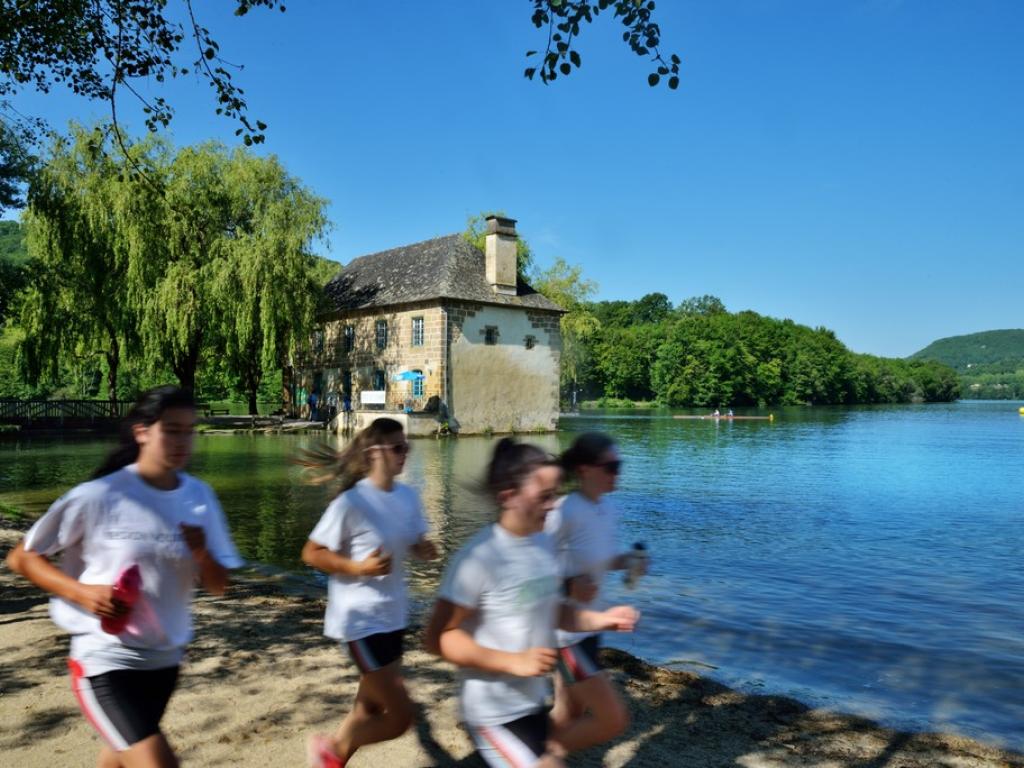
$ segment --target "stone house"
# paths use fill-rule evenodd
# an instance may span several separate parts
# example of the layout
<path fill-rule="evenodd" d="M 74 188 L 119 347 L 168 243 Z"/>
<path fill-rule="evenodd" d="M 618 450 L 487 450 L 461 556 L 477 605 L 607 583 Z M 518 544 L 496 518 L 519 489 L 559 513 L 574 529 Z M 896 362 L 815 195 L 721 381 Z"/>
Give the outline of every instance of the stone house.
<path fill-rule="evenodd" d="M 296 366 L 293 380 L 298 390 L 317 392 L 324 404 L 340 403 L 344 392 L 350 396 L 357 429 L 383 413 L 403 419 L 410 435 L 436 432 L 440 414 L 447 413 L 451 427 L 461 433 L 554 431 L 559 410 L 560 317 L 563 310 L 517 278 L 515 220 L 493 216 L 487 219 L 486 246 L 483 253 L 459 233 L 356 258 L 325 286 L 327 308 L 320 316 L 310 355 Z"/>

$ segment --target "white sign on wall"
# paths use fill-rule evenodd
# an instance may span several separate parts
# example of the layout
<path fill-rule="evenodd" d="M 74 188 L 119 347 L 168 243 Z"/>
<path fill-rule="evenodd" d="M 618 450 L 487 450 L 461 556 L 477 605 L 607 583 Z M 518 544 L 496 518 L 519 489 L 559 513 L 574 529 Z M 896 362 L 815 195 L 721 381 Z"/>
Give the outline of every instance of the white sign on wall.
<path fill-rule="evenodd" d="M 360 393 L 360 402 L 364 405 L 384 405 L 386 402 L 386 391 L 382 390 L 362 390 Z"/>

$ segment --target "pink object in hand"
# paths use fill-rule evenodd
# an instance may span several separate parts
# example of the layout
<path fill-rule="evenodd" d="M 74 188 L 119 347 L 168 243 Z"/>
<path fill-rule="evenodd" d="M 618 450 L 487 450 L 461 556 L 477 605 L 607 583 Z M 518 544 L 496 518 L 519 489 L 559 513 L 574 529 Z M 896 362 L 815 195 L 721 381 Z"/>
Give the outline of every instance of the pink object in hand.
<path fill-rule="evenodd" d="M 101 618 L 101 628 L 106 632 L 112 634 L 119 634 L 123 632 L 130 618 L 132 609 L 141 591 L 141 575 L 138 565 L 133 565 L 121 572 L 113 587 L 111 596 L 125 607 L 125 612 L 118 616 Z"/>

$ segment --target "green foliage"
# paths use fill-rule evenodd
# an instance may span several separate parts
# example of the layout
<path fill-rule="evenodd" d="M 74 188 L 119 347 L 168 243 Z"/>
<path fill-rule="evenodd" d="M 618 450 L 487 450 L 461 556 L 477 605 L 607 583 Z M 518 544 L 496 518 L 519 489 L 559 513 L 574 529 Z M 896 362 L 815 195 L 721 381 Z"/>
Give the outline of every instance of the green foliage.
<path fill-rule="evenodd" d="M 20 363 L 26 380 L 58 379 L 61 365 L 78 365 L 100 356 L 106 365 L 111 398 L 117 390 L 117 373 L 122 353 L 137 349 L 137 316 L 128 280 L 131 257 L 127 233 L 131 231 L 136 199 L 147 191 L 137 180 L 120 178 L 121 170 L 104 149 L 108 135 L 98 127 L 88 130 L 73 125 L 69 139 L 57 137 L 31 185 L 24 220 L 29 255 L 33 259 L 32 276 L 20 302 L 20 324 L 26 335 L 21 351 Z M 132 150 L 136 164 L 146 162 L 152 146 L 144 145 Z"/>
<path fill-rule="evenodd" d="M 1024 366 L 1024 329 L 1010 329 L 989 331 L 946 338 L 935 341 L 909 358 L 934 360 L 950 366 L 962 373 L 974 372 L 995 373 L 1003 373 L 1012 372 Z"/>
<path fill-rule="evenodd" d="M 15 296 L 25 287 L 29 272 L 27 265 L 28 257 L 21 225 L 13 221 L 0 221 L 0 328 L 3 328 L 8 318 L 16 312 L 14 305 Z"/>
<path fill-rule="evenodd" d="M 129 94 L 141 103 L 147 127 L 151 133 L 170 125 L 175 109 L 157 89 L 168 80 L 190 76 L 206 82 L 214 92 L 216 114 L 232 119 L 238 126 L 235 133 L 247 146 L 264 142 L 266 123 L 249 118 L 243 89 L 234 83 L 232 71 L 241 68 L 222 56 L 219 43 L 198 17 L 202 7 L 192 1 L 142 0 L 125 4 L 116 0 L 53 0 L 49 2 L 6 2 L 0 5 L 0 113 L 34 133 L 42 129 L 42 120 L 24 120 L 7 100 L 27 89 L 46 94 L 56 87 L 65 87 L 78 96 L 107 103 L 116 117 L 119 95 Z M 582 60 L 576 44 L 582 27 L 607 10 L 623 24 L 623 41 L 638 55 L 652 62 L 648 83 L 654 87 L 664 77 L 670 90 L 678 87 L 680 60 L 675 54 L 664 57 L 660 50 L 660 28 L 653 19 L 654 0 L 529 0 L 532 8 L 531 20 L 537 28 L 546 29 L 547 47 L 538 64 L 529 67 L 524 74 L 531 79 L 538 73 L 545 85 L 581 66 Z M 232 0 L 235 15 L 241 17 L 256 8 L 286 11 L 281 0 Z M 528 60 L 538 52 L 528 51 Z"/>
<path fill-rule="evenodd" d="M 560 318 L 560 329 L 562 342 L 560 382 L 571 406 L 575 406 L 580 382 L 585 376 L 590 364 L 589 344 L 600 327 L 600 323 L 590 311 L 587 302 L 597 289 L 596 283 L 583 277 L 581 266 L 571 265 L 559 258 L 548 270 L 536 272 L 530 280 L 534 288 L 567 312 Z"/>
<path fill-rule="evenodd" d="M 485 251 L 486 233 L 486 221 L 489 216 L 508 217 L 503 211 L 485 212 L 468 218 L 467 227 L 463 234 L 463 238 L 481 251 Z M 534 263 L 532 250 L 525 239 L 519 237 L 516 244 L 517 254 L 517 275 L 520 281 L 528 282 L 534 269 Z"/>
<path fill-rule="evenodd" d="M 146 99 L 139 95 L 156 83 L 183 76 L 197 75 L 209 83 L 217 99 L 216 112 L 238 122 L 236 133 L 248 145 L 264 141 L 265 123 L 248 119 L 242 89 L 233 84 L 231 70 L 235 66 L 221 57 L 218 43 L 198 20 L 191 0 L 183 0 L 174 14 L 167 13 L 166 0 L 144 0 L 127 4 L 111 0 L 86 3 L 75 0 L 57 0 L 53 2 L 3 3 L 0 11 L 0 98 L 13 97 L 26 88 L 45 93 L 60 85 L 87 99 L 110 102 L 115 113 L 118 88 L 140 99 L 150 132 L 167 126 L 173 115 L 172 107 L 161 95 Z M 274 0 L 234 0 L 236 16 L 258 6 L 284 11 L 284 5 Z"/>
<path fill-rule="evenodd" d="M 1012 372 L 998 372 L 988 373 L 984 372 L 961 376 L 960 381 L 963 397 L 974 399 L 1020 400 L 1024 399 L 1024 365 L 1017 370 Z"/>
<path fill-rule="evenodd" d="M 26 333 L 21 360 L 26 380 L 66 380 L 69 367 L 79 369 L 83 388 L 99 367 L 107 375 L 106 394 L 123 397 L 175 375 L 182 386 L 194 388 L 197 383 L 246 395 L 253 410 L 264 378 L 281 367 L 287 349 L 299 343 L 312 321 L 325 264 L 310 253 L 310 244 L 326 230 L 325 201 L 311 194 L 272 157 L 258 158 L 241 149 L 231 152 L 216 143 L 186 148 L 175 154 L 165 143 L 153 139 L 128 147 L 130 162 L 118 164 L 107 150 L 109 130 L 73 128 L 70 142 L 58 138 L 31 191 L 26 220 L 29 250 L 38 267 L 22 301 L 21 323 Z M 118 379 L 123 357 L 127 362 L 124 383 Z M 205 359 L 210 370 L 196 377 Z"/>
<path fill-rule="evenodd" d="M 27 183 L 32 171 L 34 159 L 25 148 L 24 139 L 8 126 L 6 121 L 0 120 L 0 214 L 11 208 L 21 208 L 24 203 L 22 192 L 22 186 Z"/>
<path fill-rule="evenodd" d="M 594 363 L 593 392 L 605 398 L 656 399 L 665 405 L 703 407 L 814 404 L 838 404 L 953 400 L 960 390 L 954 371 L 943 365 L 922 361 L 906 362 L 850 353 L 828 329 L 807 327 L 750 312 L 728 313 L 718 298 L 706 296 L 685 300 L 673 312 L 658 293 L 634 302 L 601 302 L 593 306 L 594 314 L 603 321 L 592 348 Z"/>
<path fill-rule="evenodd" d="M 623 40 L 636 55 L 648 58 L 654 67 L 647 77 L 648 84 L 654 88 L 666 76 L 668 88 L 675 90 L 679 84 L 680 58 L 673 54 L 665 59 L 660 50 L 660 26 L 652 20 L 656 2 L 648 0 L 531 0 L 534 9 L 531 19 L 536 28 L 546 30 L 547 44 L 545 52 L 527 51 L 527 59 L 540 55 L 524 72 L 525 77 L 532 80 L 537 74 L 543 83 L 547 84 L 557 79 L 559 75 L 567 76 L 582 65 L 581 57 L 575 45 L 583 24 L 592 23 L 603 10 L 611 13 L 624 25 Z"/>
<path fill-rule="evenodd" d="M 975 399 L 1024 399 L 1024 329 L 1009 329 L 983 332 L 941 339 L 911 356 L 909 360 L 933 360 L 955 368 L 960 374 L 960 386 L 964 397 Z"/>

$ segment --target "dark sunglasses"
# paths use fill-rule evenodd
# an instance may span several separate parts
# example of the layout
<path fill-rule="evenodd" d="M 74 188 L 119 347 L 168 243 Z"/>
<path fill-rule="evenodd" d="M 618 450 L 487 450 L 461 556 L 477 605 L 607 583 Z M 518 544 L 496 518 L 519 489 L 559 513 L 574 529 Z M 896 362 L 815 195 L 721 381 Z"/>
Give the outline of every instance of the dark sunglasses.
<path fill-rule="evenodd" d="M 609 460 L 611 461 L 601 462 L 594 465 L 594 466 L 602 468 L 609 473 L 617 475 L 621 471 L 622 461 L 620 460 Z"/>

